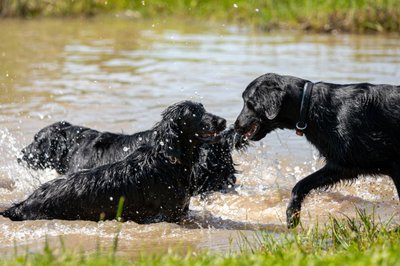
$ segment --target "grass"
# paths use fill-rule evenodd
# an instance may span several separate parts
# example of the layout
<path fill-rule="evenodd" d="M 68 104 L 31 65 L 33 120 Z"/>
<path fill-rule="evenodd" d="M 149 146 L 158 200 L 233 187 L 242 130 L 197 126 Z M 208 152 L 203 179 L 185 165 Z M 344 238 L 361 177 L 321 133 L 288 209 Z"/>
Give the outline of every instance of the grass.
<path fill-rule="evenodd" d="M 197 19 L 203 21 L 230 22 L 250 26 L 265 30 L 290 29 L 324 32 L 338 31 L 363 33 L 368 32 L 400 32 L 400 1 L 396 0 L 270 0 L 222 0 L 218 1 L 210 0 L 68 0 L 64 1 L 52 0 L 0 0 L 0 16 L 18 17 L 57 16 L 90 16 L 99 14 L 120 12 L 129 10 L 130 17 L 143 18 L 165 18 L 172 17 L 176 18 Z"/>
<path fill-rule="evenodd" d="M 116 247 L 107 254 L 99 251 L 90 255 L 70 253 L 64 250 L 60 254 L 56 254 L 46 245 L 42 254 L 28 254 L 0 260 L 0 265 L 141 265 L 177 266 L 182 265 L 224 265 L 228 266 L 243 265 L 353 265 L 400 265 L 400 234 L 390 222 L 381 222 L 373 214 L 368 214 L 362 210 L 357 210 L 357 217 L 340 219 L 331 217 L 329 222 L 323 226 L 318 226 L 308 229 L 302 229 L 277 235 L 271 232 L 256 232 L 256 243 L 243 237 L 240 244 L 241 248 L 240 252 L 224 255 L 208 252 L 193 253 L 189 252 L 185 255 L 172 252 L 163 255 L 153 256 L 142 256 L 134 261 L 124 258 L 115 257 Z"/>

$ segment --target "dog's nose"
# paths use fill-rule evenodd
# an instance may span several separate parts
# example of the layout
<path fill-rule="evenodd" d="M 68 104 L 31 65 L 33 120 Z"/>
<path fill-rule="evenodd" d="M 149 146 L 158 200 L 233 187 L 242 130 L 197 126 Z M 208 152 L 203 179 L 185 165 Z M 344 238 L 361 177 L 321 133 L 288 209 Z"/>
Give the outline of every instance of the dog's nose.
<path fill-rule="evenodd" d="M 240 120 L 236 120 L 234 124 L 234 129 L 237 133 L 239 131 L 241 127 L 240 128 L 239 121 Z"/>
<path fill-rule="evenodd" d="M 244 130 L 243 126 L 240 122 L 238 118 L 235 122 L 234 127 L 235 132 L 239 133 L 240 134 L 244 134 Z"/>

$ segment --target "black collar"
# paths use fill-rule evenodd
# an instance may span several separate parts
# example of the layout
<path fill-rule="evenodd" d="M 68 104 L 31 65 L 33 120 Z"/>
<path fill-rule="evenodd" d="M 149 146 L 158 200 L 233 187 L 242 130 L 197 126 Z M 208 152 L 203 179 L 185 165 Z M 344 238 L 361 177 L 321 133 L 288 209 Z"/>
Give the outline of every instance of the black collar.
<path fill-rule="evenodd" d="M 311 96 L 314 83 L 310 82 L 306 82 L 304 86 L 300 108 L 300 113 L 299 120 L 296 124 L 296 134 L 303 137 L 304 131 L 307 127 L 306 118 L 307 120 L 307 115 L 310 103 Z"/>

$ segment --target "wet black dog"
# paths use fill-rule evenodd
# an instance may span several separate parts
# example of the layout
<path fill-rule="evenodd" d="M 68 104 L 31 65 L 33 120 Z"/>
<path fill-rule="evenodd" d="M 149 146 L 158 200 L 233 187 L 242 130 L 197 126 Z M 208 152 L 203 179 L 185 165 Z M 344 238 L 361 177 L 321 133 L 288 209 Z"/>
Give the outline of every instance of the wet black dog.
<path fill-rule="evenodd" d="M 314 84 L 300 78 L 289 76 L 282 76 L 275 74 L 265 74 L 249 84 L 243 94 L 244 106 L 235 123 L 235 129 L 252 140 L 260 140 L 268 133 L 278 128 L 295 129 L 298 122 L 302 120 L 297 129 L 300 135 L 303 131 L 308 141 L 312 143 L 326 160 L 326 164 L 323 168 L 299 181 L 292 190 L 292 196 L 287 211 L 287 227 L 295 227 L 299 221 L 302 201 L 311 190 L 323 187 L 329 187 L 342 180 L 349 180 L 354 179 L 361 175 L 376 175 L 381 174 L 388 175 L 392 178 L 400 197 L 400 86 L 384 85 L 375 85 L 367 83 L 351 84 L 342 85 L 320 82 Z M 300 109 L 303 102 L 303 118 L 300 116 Z M 303 95 L 306 83 L 308 92 Z M 309 108 L 304 108 L 309 102 Z"/>
<path fill-rule="evenodd" d="M 143 144 L 151 145 L 155 145 L 157 140 L 157 135 L 154 130 L 150 130 L 129 135 L 104 132 L 100 132 L 86 127 L 76 126 L 64 121 L 55 123 L 40 130 L 34 137 L 34 141 L 22 150 L 23 157 L 18 160 L 26 162 L 27 166 L 33 169 L 54 169 L 60 174 L 66 174 L 115 162 L 122 159 L 134 151 Z M 224 131 L 221 135 L 221 140 L 216 143 L 212 144 L 205 143 L 201 145 L 199 160 L 194 164 L 192 173 L 193 175 L 192 180 L 195 188 L 194 195 L 199 194 L 205 195 L 207 192 L 218 191 L 226 191 L 228 188 L 233 187 L 236 181 L 234 164 L 231 153 L 233 148 L 240 148 L 246 145 L 243 137 L 235 133 L 232 129 Z"/>
<path fill-rule="evenodd" d="M 116 217 L 118 202 L 121 197 L 125 199 L 121 219 L 143 223 L 164 221 L 173 222 L 179 221 L 187 213 L 191 194 L 191 179 L 190 171 L 200 155 L 200 146 L 204 143 L 213 143 L 219 141 L 219 134 L 226 126 L 226 121 L 222 118 L 207 112 L 201 104 L 187 101 L 170 106 L 163 112 L 162 119 L 152 130 L 154 134 L 152 145 L 143 145 L 121 161 L 69 174 L 43 184 L 25 200 L 4 211 L 2 215 L 13 220 L 58 219 L 73 220 L 77 219 L 98 221 L 100 219 L 112 219 Z"/>

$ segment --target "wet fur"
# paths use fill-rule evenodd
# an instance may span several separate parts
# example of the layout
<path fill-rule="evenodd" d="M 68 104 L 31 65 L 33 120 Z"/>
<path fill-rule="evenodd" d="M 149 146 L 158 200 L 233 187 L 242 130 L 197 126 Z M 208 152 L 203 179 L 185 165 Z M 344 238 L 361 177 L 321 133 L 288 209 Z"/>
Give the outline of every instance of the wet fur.
<path fill-rule="evenodd" d="M 216 141 L 216 138 L 209 140 L 196 136 L 211 132 L 219 132 L 225 128 L 226 120 L 206 112 L 201 104 L 190 102 L 183 102 L 170 106 L 163 114 L 163 118 L 152 130 L 155 134 L 152 145 L 144 145 L 140 147 L 121 161 L 69 174 L 43 184 L 25 200 L 4 211 L 2 215 L 13 220 L 60 219 L 71 220 L 81 219 L 97 221 L 101 219 L 115 219 L 119 200 L 122 196 L 125 200 L 122 215 L 122 220 L 130 220 L 140 223 L 158 222 L 162 221 L 173 222 L 178 221 L 187 214 L 190 198 L 193 192 L 191 169 L 199 157 L 200 145 L 205 142 Z"/>
<path fill-rule="evenodd" d="M 19 161 L 24 161 L 28 167 L 35 169 L 54 169 L 60 174 L 64 174 L 76 172 L 80 170 L 89 169 L 121 160 L 144 144 L 151 146 L 157 144 L 157 135 L 153 129 L 129 135 L 106 132 L 100 132 L 90 128 L 73 125 L 65 121 L 61 121 L 46 127 L 39 131 L 35 136 L 34 141 L 22 150 L 23 157 Z M 228 188 L 233 187 L 236 181 L 234 164 L 231 153 L 234 148 L 239 149 L 246 145 L 244 139 L 233 131 L 233 128 L 223 132 L 221 140 L 219 142 L 212 144 L 205 143 L 201 145 L 199 159 L 193 166 L 192 174 L 195 175 L 191 178 L 195 184 L 193 194 L 200 194 L 204 195 L 210 192 L 217 191 L 225 192 Z"/>
<path fill-rule="evenodd" d="M 338 84 L 319 82 L 314 84 L 307 120 L 308 126 L 304 133 L 307 140 L 315 146 L 326 162 L 323 168 L 299 181 L 292 190 L 292 196 L 287 211 L 287 223 L 289 228 L 298 225 L 302 201 L 311 190 L 319 188 L 329 187 L 340 181 L 353 180 L 362 175 L 388 175 L 392 178 L 400 197 L 400 86 L 382 84 L 378 85 L 368 83 L 346 84 Z M 258 125 L 258 130 L 251 136 L 251 140 L 260 140 L 267 134 L 276 129 L 294 129 L 298 119 L 303 88 L 307 80 L 290 76 L 284 76 L 271 73 L 262 76 L 251 82 L 243 93 L 244 106 L 235 123 L 235 129 L 242 134 L 249 132 L 252 125 Z"/>

